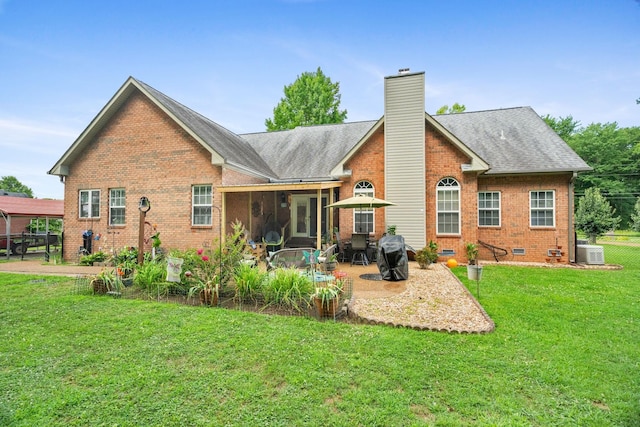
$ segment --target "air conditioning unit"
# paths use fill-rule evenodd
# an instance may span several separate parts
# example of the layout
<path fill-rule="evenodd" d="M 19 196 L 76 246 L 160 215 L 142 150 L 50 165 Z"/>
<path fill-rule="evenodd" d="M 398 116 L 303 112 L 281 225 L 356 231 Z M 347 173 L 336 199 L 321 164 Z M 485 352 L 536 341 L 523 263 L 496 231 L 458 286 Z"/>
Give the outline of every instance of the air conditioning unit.
<path fill-rule="evenodd" d="M 577 263 L 584 263 L 590 265 L 604 265 L 604 252 L 602 246 L 592 245 L 577 245 Z"/>

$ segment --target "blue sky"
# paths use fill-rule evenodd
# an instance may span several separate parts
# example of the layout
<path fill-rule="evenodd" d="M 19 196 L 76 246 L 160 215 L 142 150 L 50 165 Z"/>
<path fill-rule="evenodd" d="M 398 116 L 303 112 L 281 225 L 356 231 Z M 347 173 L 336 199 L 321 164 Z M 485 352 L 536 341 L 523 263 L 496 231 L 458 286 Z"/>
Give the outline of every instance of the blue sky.
<path fill-rule="evenodd" d="M 14 175 L 40 198 L 63 198 L 63 186 L 56 177 L 46 174 L 130 75 L 146 83 L 236 133 L 264 131 L 264 122 L 283 95 L 283 89 L 303 72 L 319 68 L 335 82 L 340 82 L 341 107 L 348 110 L 347 121 L 380 119 L 383 112 L 383 78 L 402 68 L 426 72 L 426 112 L 433 113 L 444 104 L 462 103 L 471 111 L 531 105 L 539 115 L 572 116 L 583 124 L 617 122 L 621 127 L 640 126 L 640 106 L 634 102 L 640 95 L 640 2 L 633 0 L 439 1 L 289 0 L 236 1 L 0 0 L 0 176 Z"/>

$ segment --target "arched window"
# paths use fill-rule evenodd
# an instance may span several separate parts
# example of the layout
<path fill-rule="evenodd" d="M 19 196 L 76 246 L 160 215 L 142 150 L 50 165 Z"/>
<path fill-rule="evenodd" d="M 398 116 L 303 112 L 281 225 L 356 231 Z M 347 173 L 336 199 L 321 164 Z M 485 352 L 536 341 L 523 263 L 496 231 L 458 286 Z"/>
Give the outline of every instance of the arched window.
<path fill-rule="evenodd" d="M 440 180 L 437 185 L 437 234 L 460 234 L 460 187 L 458 181 L 453 178 L 448 177 Z"/>
<path fill-rule="evenodd" d="M 353 222 L 354 226 L 353 233 L 370 233 L 374 231 L 374 210 L 371 208 L 356 208 L 354 211 L 354 218 Z M 375 196 L 374 188 L 372 183 L 368 181 L 358 181 L 354 188 L 354 196 L 361 194 L 372 197 Z"/>

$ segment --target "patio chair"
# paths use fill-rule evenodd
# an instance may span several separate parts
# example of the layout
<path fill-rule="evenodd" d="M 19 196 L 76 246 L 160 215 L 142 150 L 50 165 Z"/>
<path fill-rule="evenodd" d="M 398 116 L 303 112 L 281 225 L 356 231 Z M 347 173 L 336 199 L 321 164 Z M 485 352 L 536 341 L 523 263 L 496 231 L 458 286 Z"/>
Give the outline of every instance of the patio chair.
<path fill-rule="evenodd" d="M 263 243 L 266 249 L 269 254 L 279 249 L 282 249 L 282 245 L 284 240 L 284 236 L 280 236 L 277 231 L 269 231 L 263 239 Z"/>
<path fill-rule="evenodd" d="M 338 246 L 339 245 L 335 244 L 330 246 L 324 251 L 320 253 L 318 257 L 319 265 L 320 269 L 325 272 L 333 269 L 328 268 L 331 258 L 336 252 L 338 250 Z M 333 268 L 335 268 L 335 262 L 333 262 Z"/>
<path fill-rule="evenodd" d="M 271 270 L 278 267 L 287 268 L 295 268 L 302 269 L 306 268 L 307 264 L 303 255 L 304 251 L 314 251 L 314 248 L 285 248 L 272 253 L 264 259 L 267 265 L 267 270 Z"/>
<path fill-rule="evenodd" d="M 366 252 L 368 245 L 366 235 L 362 234 L 352 234 L 351 246 L 353 253 L 351 261 L 351 265 L 358 264 L 365 266 L 369 264 L 369 261 Z"/>
<path fill-rule="evenodd" d="M 344 262 L 346 258 L 345 250 L 344 246 L 344 242 L 342 242 L 339 233 L 335 233 L 334 236 L 335 236 L 336 244 L 337 247 L 336 250 L 338 254 L 338 261 L 340 262 Z"/>

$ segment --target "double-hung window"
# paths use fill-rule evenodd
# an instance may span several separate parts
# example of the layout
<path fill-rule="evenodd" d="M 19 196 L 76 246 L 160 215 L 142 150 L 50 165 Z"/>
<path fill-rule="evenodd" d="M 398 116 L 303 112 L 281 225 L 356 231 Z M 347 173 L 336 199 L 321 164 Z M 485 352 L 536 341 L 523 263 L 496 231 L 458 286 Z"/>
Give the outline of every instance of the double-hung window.
<path fill-rule="evenodd" d="M 478 192 L 478 225 L 481 226 L 496 227 L 501 225 L 501 209 L 500 211 L 501 196 L 500 192 Z"/>
<path fill-rule="evenodd" d="M 119 188 L 117 189 L 110 189 L 109 202 L 109 224 L 113 226 L 114 225 L 125 225 L 125 206 L 126 204 L 125 189 Z"/>
<path fill-rule="evenodd" d="M 551 190 L 546 191 L 530 191 L 530 223 L 531 227 L 555 227 L 555 191 Z"/>
<path fill-rule="evenodd" d="M 460 234 L 460 187 L 458 182 L 453 178 L 442 178 L 437 185 L 437 234 Z"/>
<path fill-rule="evenodd" d="M 79 218 L 100 218 L 100 190 L 79 190 Z"/>
<path fill-rule="evenodd" d="M 354 209 L 354 219 L 353 223 L 354 227 L 354 233 L 372 233 L 374 230 L 374 209 L 365 207 Z M 372 183 L 368 181 L 358 181 L 354 188 L 354 196 L 363 195 L 370 197 L 374 197 L 374 187 Z"/>
<path fill-rule="evenodd" d="M 197 226 L 212 226 L 212 185 L 194 185 L 192 188 L 192 225 Z"/>

